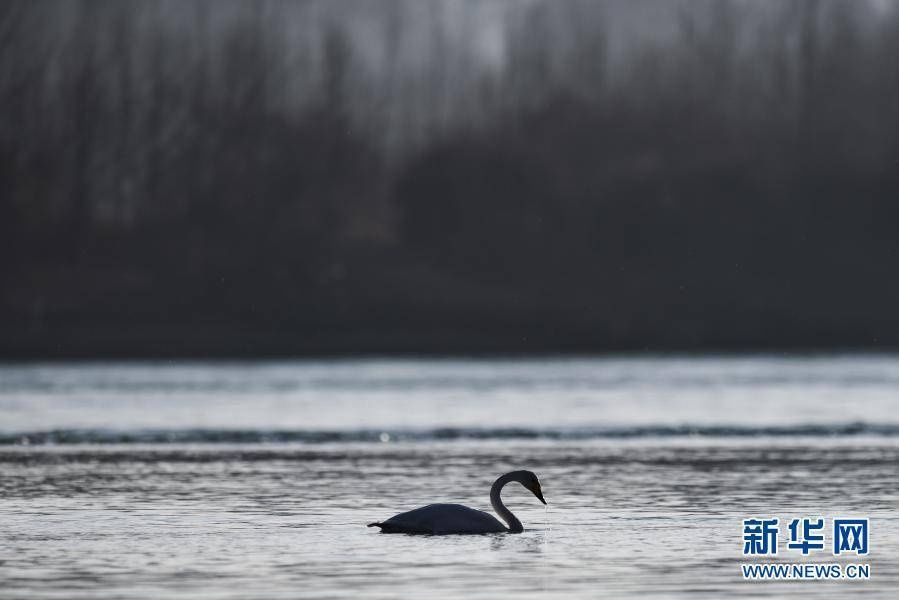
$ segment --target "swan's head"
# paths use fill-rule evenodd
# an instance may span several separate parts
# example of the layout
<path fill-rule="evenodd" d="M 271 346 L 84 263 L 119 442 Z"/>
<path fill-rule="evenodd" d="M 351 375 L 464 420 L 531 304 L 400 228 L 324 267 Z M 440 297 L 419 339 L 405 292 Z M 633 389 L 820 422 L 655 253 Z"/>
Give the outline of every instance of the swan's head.
<path fill-rule="evenodd" d="M 542 491 L 540 483 L 537 477 L 533 472 L 524 470 L 515 473 L 517 482 L 518 480 L 523 486 L 534 494 L 543 504 L 548 504 L 542 495 Z"/>

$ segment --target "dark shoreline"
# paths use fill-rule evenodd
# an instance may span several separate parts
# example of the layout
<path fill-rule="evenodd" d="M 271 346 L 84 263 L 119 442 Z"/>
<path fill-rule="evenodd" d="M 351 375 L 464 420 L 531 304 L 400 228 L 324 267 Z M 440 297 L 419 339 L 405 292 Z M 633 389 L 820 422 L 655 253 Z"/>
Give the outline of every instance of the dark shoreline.
<path fill-rule="evenodd" d="M 890 354 L 899 351 L 899 340 L 874 343 L 852 338 L 826 345 L 800 341 L 762 343 L 756 340 L 731 340 L 705 344 L 616 342 L 605 345 L 588 335 L 551 337 L 535 335 L 519 336 L 512 332 L 487 336 L 463 335 L 451 331 L 415 334 L 407 332 L 352 333 L 320 331 L 311 334 L 300 330 L 285 330 L 278 332 L 259 330 L 240 331 L 237 327 L 208 328 L 192 330 L 174 326 L 130 326 L 114 327 L 103 325 L 59 328 L 38 334 L 28 333 L 5 325 L 0 345 L 0 360 L 25 362 L 49 360 L 199 360 L 320 358 L 329 359 L 377 357 L 410 358 L 533 358 L 544 357 L 682 355 L 686 356 L 767 354 L 776 355 Z"/>

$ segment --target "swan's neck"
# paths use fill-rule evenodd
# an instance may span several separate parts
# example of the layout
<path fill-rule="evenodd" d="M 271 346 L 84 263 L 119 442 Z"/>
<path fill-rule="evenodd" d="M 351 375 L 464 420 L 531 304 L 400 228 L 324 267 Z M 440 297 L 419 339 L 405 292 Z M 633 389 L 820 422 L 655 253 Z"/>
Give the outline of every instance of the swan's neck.
<path fill-rule="evenodd" d="M 519 533 L 523 531 L 522 524 L 508 508 L 503 503 L 500 496 L 500 492 L 506 483 L 516 480 L 512 473 L 501 476 L 496 480 L 492 486 L 490 493 L 491 504 L 496 513 L 507 523 L 510 532 L 515 533 Z"/>

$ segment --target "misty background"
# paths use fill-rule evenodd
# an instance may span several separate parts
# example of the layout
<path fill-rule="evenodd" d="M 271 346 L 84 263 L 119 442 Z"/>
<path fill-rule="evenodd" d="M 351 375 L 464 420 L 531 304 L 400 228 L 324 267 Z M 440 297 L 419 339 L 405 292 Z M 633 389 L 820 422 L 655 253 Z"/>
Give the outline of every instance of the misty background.
<path fill-rule="evenodd" d="M 0 6 L 0 350 L 3 357 L 248 355 L 374 352 L 502 352 L 879 348 L 899 346 L 899 67 L 899 3 L 873 0 L 706 0 L 266 1 L 6 0 Z"/>

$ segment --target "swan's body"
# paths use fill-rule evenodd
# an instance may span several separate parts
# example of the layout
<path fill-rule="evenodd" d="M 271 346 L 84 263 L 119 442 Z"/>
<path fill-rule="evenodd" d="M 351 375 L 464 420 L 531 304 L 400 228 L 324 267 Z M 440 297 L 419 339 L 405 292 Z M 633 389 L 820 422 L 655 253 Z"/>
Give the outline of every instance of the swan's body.
<path fill-rule="evenodd" d="M 496 533 L 508 531 L 507 527 L 489 513 L 471 508 L 458 504 L 432 504 L 423 507 L 399 514 L 381 523 L 374 523 L 370 525 L 380 527 L 383 533 L 455 534 L 486 533 Z"/>
<path fill-rule="evenodd" d="M 380 527 L 382 533 L 430 534 L 434 535 L 451 534 L 518 533 L 524 531 L 521 523 L 503 503 L 500 497 L 500 491 L 505 484 L 511 481 L 518 481 L 546 505 L 537 477 L 531 471 L 515 471 L 502 476 L 495 481 L 491 489 L 490 496 L 492 507 L 507 523 L 508 527 L 488 513 L 458 504 L 433 504 L 396 515 L 383 522 L 370 523 L 369 527 Z"/>

